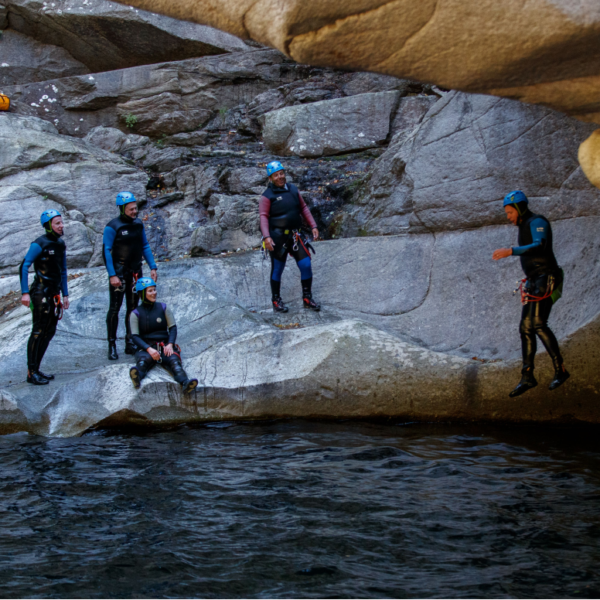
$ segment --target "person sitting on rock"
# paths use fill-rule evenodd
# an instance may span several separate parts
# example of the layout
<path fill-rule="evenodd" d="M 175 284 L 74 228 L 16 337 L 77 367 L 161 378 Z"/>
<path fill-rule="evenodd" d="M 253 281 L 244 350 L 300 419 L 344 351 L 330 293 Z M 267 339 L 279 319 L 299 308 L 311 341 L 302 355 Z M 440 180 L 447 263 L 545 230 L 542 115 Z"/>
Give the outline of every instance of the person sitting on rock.
<path fill-rule="evenodd" d="M 55 334 L 58 321 L 62 316 L 62 310 L 69 308 L 67 279 L 66 246 L 62 238 L 65 227 L 59 211 L 51 209 L 43 212 L 40 221 L 45 230 L 45 234 L 36 239 L 31 245 L 19 268 L 22 297 L 21 303 L 32 310 L 32 330 L 27 347 L 27 359 L 28 367 L 27 382 L 36 385 L 46 385 L 56 377 L 52 375 L 45 375 L 39 369 L 41 362 L 50 343 Z M 35 277 L 30 289 L 28 283 L 28 272 L 32 263 L 35 271 Z"/>
<path fill-rule="evenodd" d="M 145 277 L 138 279 L 136 285 L 136 290 L 140 295 L 142 303 L 130 313 L 130 327 L 133 341 L 138 349 L 135 355 L 136 365 L 130 369 L 130 376 L 135 388 L 139 389 L 144 378 L 157 363 L 161 363 L 163 367 L 170 371 L 174 378 L 182 387 L 184 393 L 188 393 L 195 389 L 198 383 L 198 379 L 189 379 L 181 363 L 180 348 L 175 344 L 177 335 L 177 327 L 172 311 L 163 303 L 156 302 L 157 295 L 156 282 L 150 278 Z"/>
<path fill-rule="evenodd" d="M 119 312 L 125 296 L 126 302 L 126 340 L 125 353 L 134 355 L 136 348 L 132 341 L 129 320 L 130 313 L 138 305 L 138 297 L 134 290 L 135 283 L 142 274 L 142 256 L 151 268 L 151 278 L 157 281 L 157 267 L 141 220 L 137 218 L 138 208 L 134 195 L 129 192 L 120 192 L 116 198 L 116 204 L 119 208 L 120 215 L 108 223 L 103 232 L 103 258 L 109 277 L 109 308 L 106 319 L 108 342 L 108 360 L 118 360 L 116 345 Z"/>
<path fill-rule="evenodd" d="M 319 311 L 321 306 L 312 299 L 312 269 L 309 249 L 311 246 L 300 231 L 303 221 L 311 227 L 314 240 L 318 239 L 319 234 L 316 223 L 300 193 L 294 185 L 286 183 L 285 169 L 280 162 L 274 161 L 267 164 L 268 186 L 263 193 L 259 203 L 260 225 L 265 248 L 269 251 L 271 260 L 271 276 L 270 280 L 273 308 L 274 312 L 289 312 L 280 295 L 281 281 L 288 253 L 295 259 L 300 270 L 303 304 L 305 308 Z"/>
<path fill-rule="evenodd" d="M 564 383 L 570 376 L 564 365 L 557 340 L 547 323 L 553 305 L 562 295 L 563 273 L 556 260 L 552 245 L 552 230 L 549 222 L 545 217 L 532 213 L 528 206 L 528 199 L 522 191 L 513 191 L 504 198 L 504 207 L 508 220 L 519 228 L 518 240 L 519 246 L 511 248 L 504 248 L 494 251 L 493 259 L 498 260 L 511 256 L 520 256 L 521 264 L 527 279 L 522 294 L 523 305 L 520 326 L 523 362 L 522 380 L 508 396 L 515 397 L 538 385 L 533 372 L 536 350 L 536 335 L 540 338 L 552 360 L 555 373 L 549 389 L 554 390 Z"/>

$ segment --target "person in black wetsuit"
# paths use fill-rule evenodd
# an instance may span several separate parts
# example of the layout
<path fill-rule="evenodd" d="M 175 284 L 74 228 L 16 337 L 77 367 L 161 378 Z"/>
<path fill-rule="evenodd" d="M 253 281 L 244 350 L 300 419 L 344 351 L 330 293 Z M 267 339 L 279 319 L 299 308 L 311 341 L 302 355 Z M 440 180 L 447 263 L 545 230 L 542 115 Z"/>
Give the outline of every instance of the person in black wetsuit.
<path fill-rule="evenodd" d="M 67 278 L 66 246 L 62 238 L 64 227 L 60 213 L 55 210 L 48 210 L 43 212 L 40 219 L 46 233 L 35 240 L 31 245 L 19 269 L 22 296 L 21 303 L 32 310 L 33 325 L 27 348 L 27 359 L 28 367 L 27 382 L 36 385 L 45 385 L 55 378 L 54 375 L 45 375 L 39 369 L 41 362 L 50 343 L 55 334 L 58 321 L 62 315 L 62 309 L 69 309 Z M 32 263 L 35 270 L 35 279 L 30 289 L 28 283 L 28 273 Z M 60 295 L 62 291 L 62 302 Z"/>
<path fill-rule="evenodd" d="M 289 312 L 280 295 L 281 281 L 288 253 L 295 259 L 300 270 L 302 290 L 303 307 L 317 311 L 321 308 L 312 298 L 312 269 L 310 251 L 312 247 L 300 231 L 303 221 L 311 227 L 314 241 L 318 239 L 319 232 L 309 209 L 295 185 L 287 183 L 284 168 L 280 162 L 274 161 L 267 165 L 267 173 L 269 177 L 269 184 L 259 202 L 260 224 L 264 244 L 271 256 L 271 276 L 270 280 L 273 308 L 275 312 Z"/>
<path fill-rule="evenodd" d="M 141 382 L 151 369 L 159 362 L 172 374 L 174 378 L 182 387 L 184 393 L 188 393 L 195 389 L 198 383 L 198 379 L 189 379 L 181 363 L 180 348 L 175 344 L 177 335 L 177 326 L 171 310 L 163 303 L 156 302 L 157 293 L 155 280 L 149 278 L 139 278 L 136 284 L 136 291 L 141 295 L 142 303 L 130 313 L 130 325 L 133 341 L 138 349 L 135 354 L 136 364 L 130 371 L 130 376 L 135 388 L 139 389 Z"/>
<path fill-rule="evenodd" d="M 536 335 L 540 338 L 552 360 L 555 373 L 549 389 L 554 390 L 565 382 L 570 376 L 564 365 L 557 340 L 547 323 L 553 304 L 562 294 L 563 273 L 556 260 L 552 244 L 552 230 L 549 222 L 545 217 L 532 213 L 528 206 L 528 199 L 522 191 L 513 191 L 504 198 L 504 207 L 508 220 L 519 228 L 518 247 L 498 249 L 493 254 L 493 259 L 498 260 L 511 256 L 520 256 L 521 264 L 527 279 L 524 290 L 524 303 L 520 325 L 520 333 L 522 346 L 523 364 L 521 381 L 509 395 L 515 397 L 538 385 L 534 375 L 534 361 L 537 348 Z"/>
<path fill-rule="evenodd" d="M 121 214 L 108 223 L 104 230 L 103 239 L 103 257 L 109 276 L 109 308 L 106 319 L 108 342 L 108 360 L 118 360 L 116 345 L 119 312 L 124 298 L 126 299 L 126 341 L 125 352 L 133 355 L 137 350 L 132 341 L 129 320 L 130 313 L 137 306 L 138 298 L 134 290 L 136 280 L 142 276 L 142 256 L 151 268 L 151 278 L 157 281 L 157 267 L 141 220 L 137 218 L 138 210 L 134 195 L 129 192 L 122 192 L 117 195 L 116 202 Z"/>

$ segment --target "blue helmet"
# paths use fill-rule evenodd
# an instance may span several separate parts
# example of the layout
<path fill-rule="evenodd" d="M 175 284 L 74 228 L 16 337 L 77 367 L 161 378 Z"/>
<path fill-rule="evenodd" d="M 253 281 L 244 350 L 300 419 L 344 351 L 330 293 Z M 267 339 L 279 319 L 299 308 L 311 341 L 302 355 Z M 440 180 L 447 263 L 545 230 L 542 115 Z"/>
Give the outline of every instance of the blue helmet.
<path fill-rule="evenodd" d="M 61 216 L 61 215 L 57 210 L 53 209 L 50 209 L 43 212 L 40 217 L 41 225 L 44 226 L 54 218 L 54 217 Z"/>
<path fill-rule="evenodd" d="M 137 280 L 135 290 L 137 292 L 141 292 L 150 287 L 156 286 L 156 282 L 151 278 L 147 277 L 142 277 Z"/>
<path fill-rule="evenodd" d="M 520 203 L 525 203 L 525 205 L 528 205 L 528 200 L 525 194 L 521 191 L 517 190 L 509 193 L 505 197 L 503 202 L 503 206 L 512 205 Z"/>
<path fill-rule="evenodd" d="M 279 171 L 285 170 L 281 162 L 277 161 L 273 161 L 269 163 L 268 163 L 266 167 L 268 177 Z"/>
<path fill-rule="evenodd" d="M 131 192 L 120 192 L 116 197 L 116 205 L 120 207 L 133 202 L 137 202 L 134 196 Z"/>

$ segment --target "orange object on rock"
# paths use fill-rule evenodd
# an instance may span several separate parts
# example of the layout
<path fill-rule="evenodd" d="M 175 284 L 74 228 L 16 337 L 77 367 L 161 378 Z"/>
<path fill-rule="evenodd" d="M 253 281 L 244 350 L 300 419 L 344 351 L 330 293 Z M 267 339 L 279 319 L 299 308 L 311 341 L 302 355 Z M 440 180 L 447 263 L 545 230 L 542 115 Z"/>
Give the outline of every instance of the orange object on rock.
<path fill-rule="evenodd" d="M 10 107 L 10 98 L 4 94 L 0 94 L 0 111 L 8 111 Z"/>

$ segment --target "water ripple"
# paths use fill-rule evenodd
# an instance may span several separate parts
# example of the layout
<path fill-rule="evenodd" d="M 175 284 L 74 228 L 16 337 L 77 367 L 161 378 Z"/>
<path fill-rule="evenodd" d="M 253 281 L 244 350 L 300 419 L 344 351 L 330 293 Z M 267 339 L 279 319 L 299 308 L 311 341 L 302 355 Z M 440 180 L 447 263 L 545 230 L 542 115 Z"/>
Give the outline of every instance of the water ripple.
<path fill-rule="evenodd" d="M 597 567 L 600 556 L 600 447 L 595 430 L 550 429 L 356 423 L 279 422 L 255 424 L 225 424 L 141 435 L 95 433 L 78 439 L 48 440 L 19 434 L 0 438 L 1 492 L 0 584 L 2 597 L 256 597 L 599 597 L 600 589 Z"/>

